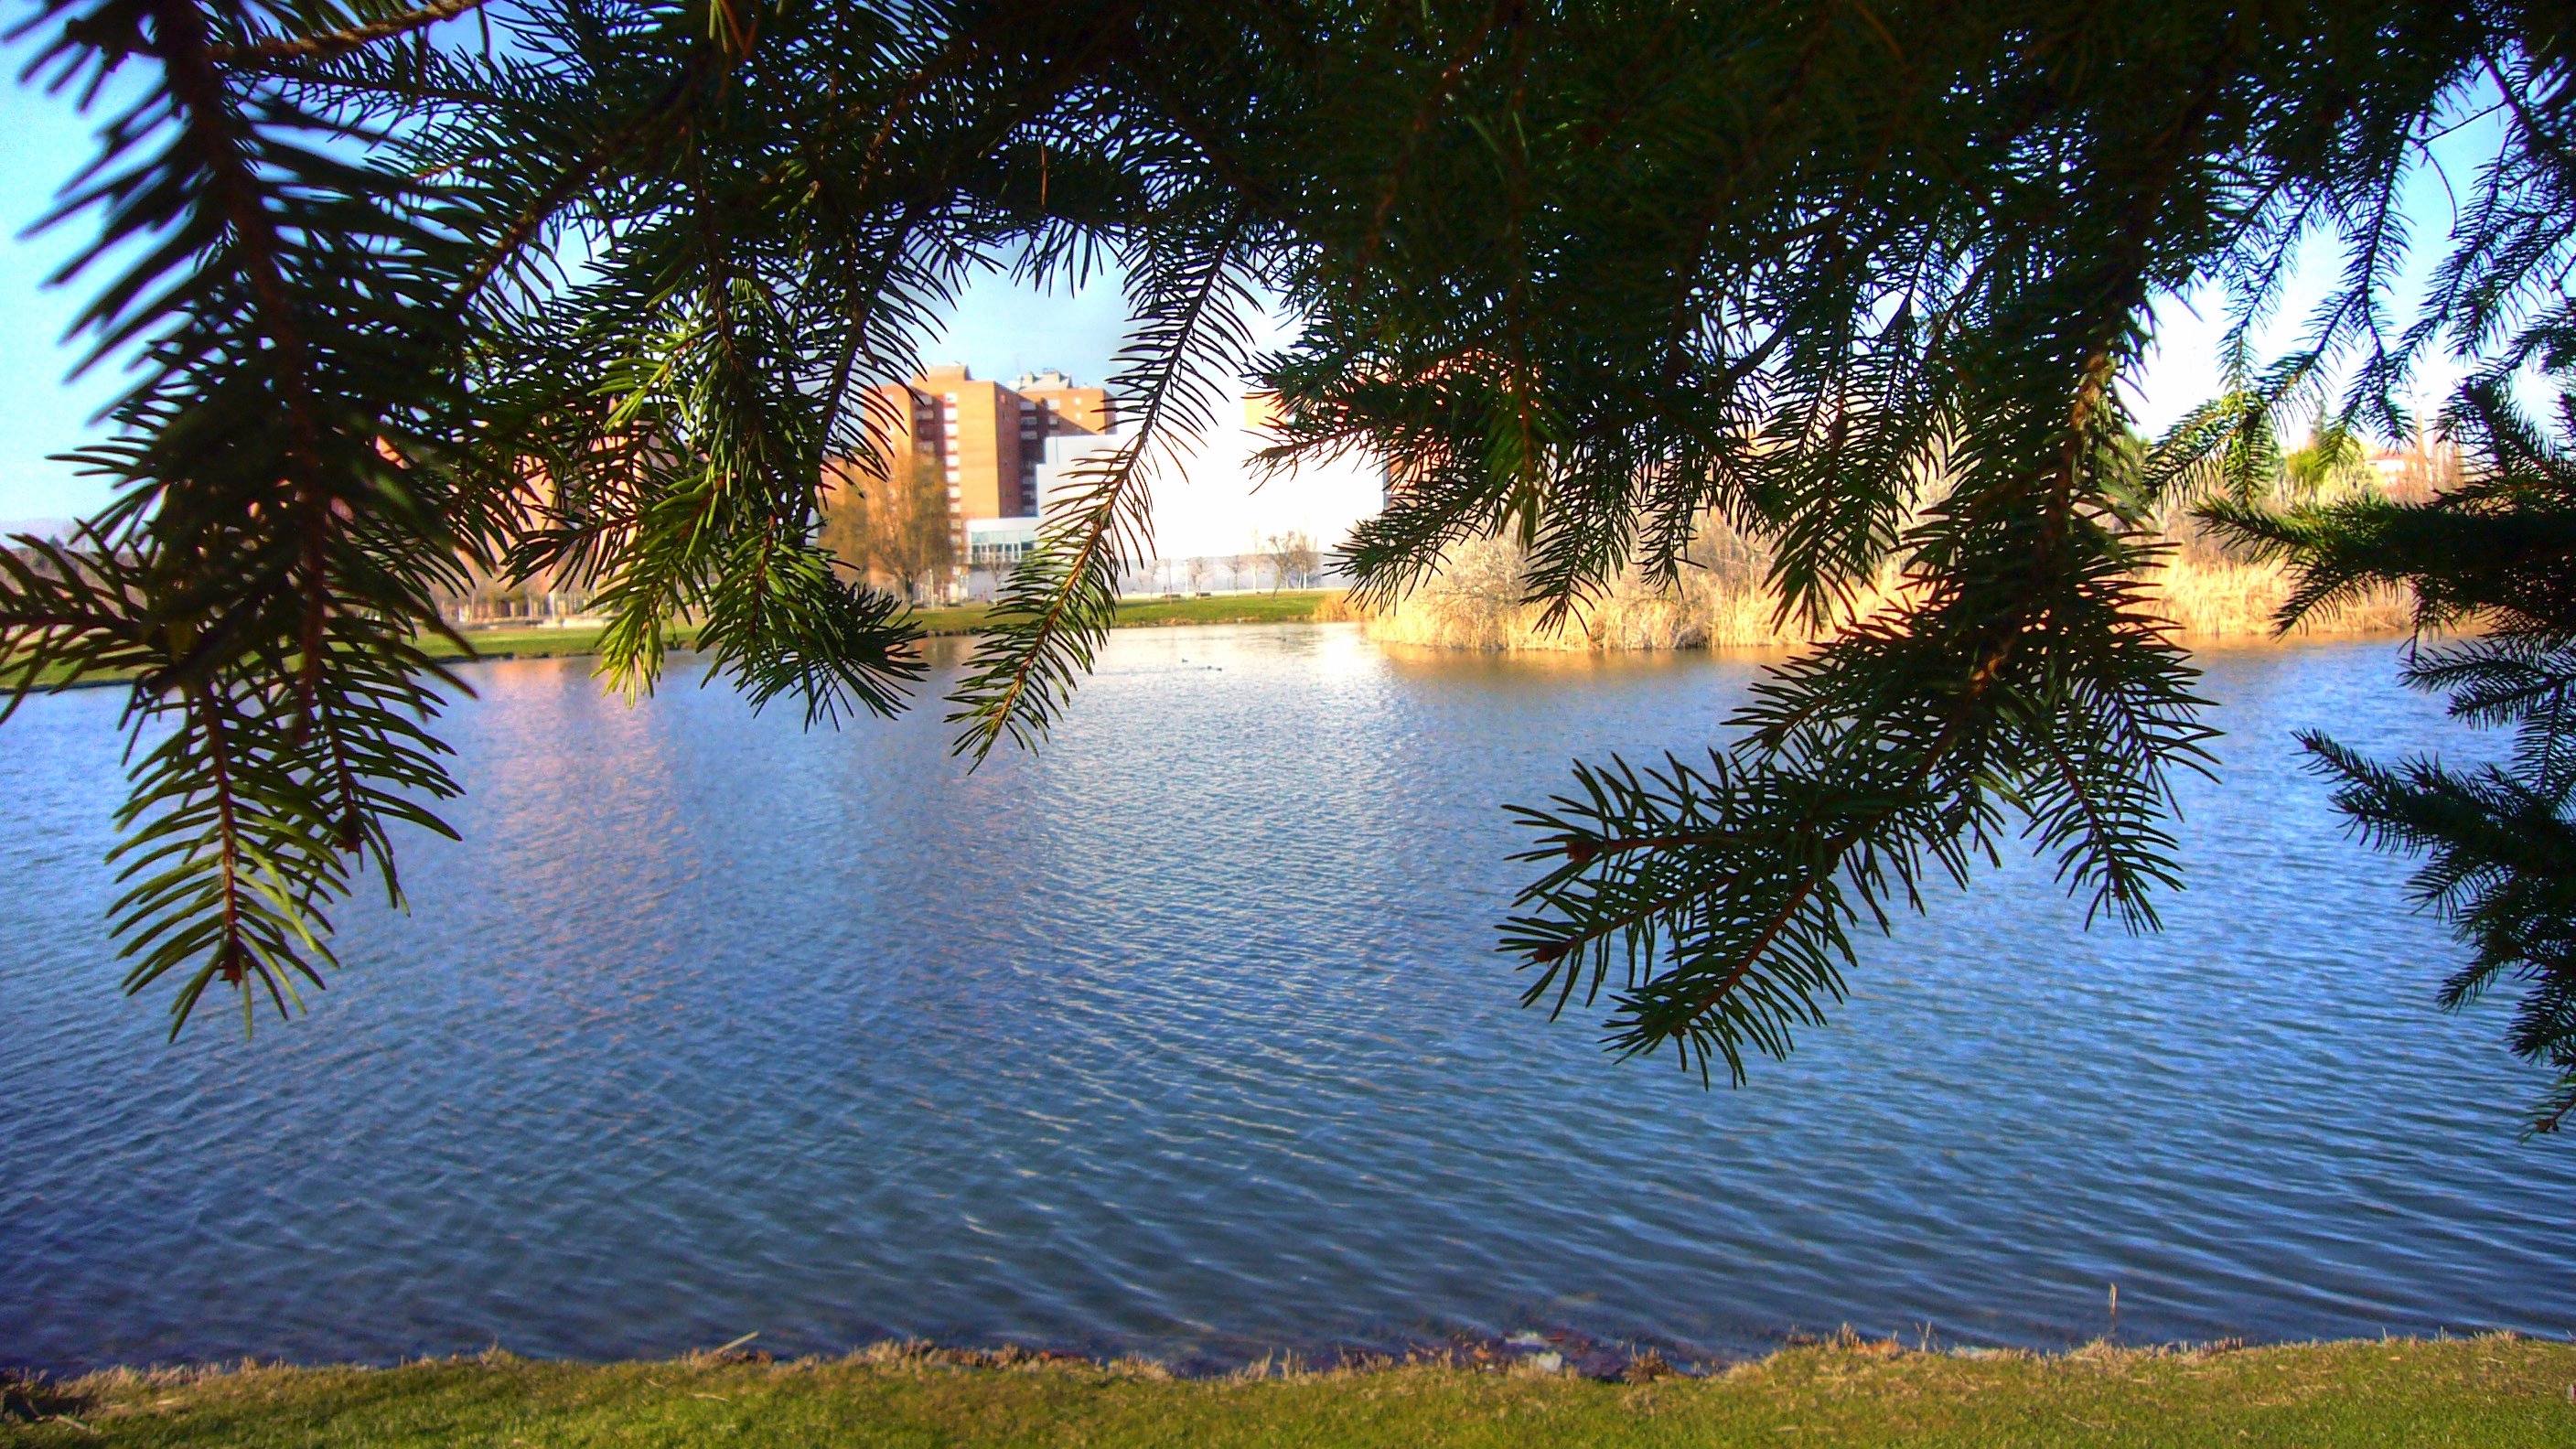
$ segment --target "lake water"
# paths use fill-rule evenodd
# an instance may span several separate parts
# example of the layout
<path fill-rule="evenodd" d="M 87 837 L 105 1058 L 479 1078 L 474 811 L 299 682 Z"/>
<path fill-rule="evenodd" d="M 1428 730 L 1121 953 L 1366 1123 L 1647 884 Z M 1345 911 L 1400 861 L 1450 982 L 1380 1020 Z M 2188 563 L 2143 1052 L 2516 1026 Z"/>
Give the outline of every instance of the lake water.
<path fill-rule="evenodd" d="M 583 1357 L 667 1354 L 756 1331 L 777 1352 L 832 1351 L 893 1335 L 1149 1353 L 1208 1366 L 1282 1347 L 1393 1346 L 1538 1329 L 1708 1353 L 1757 1352 L 1799 1329 L 2057 1347 L 2102 1333 L 2113 1282 L 2124 1340 L 2576 1329 L 2576 1148 L 2519 1143 L 2515 1115 L 2539 1083 L 2496 1048 L 2502 1008 L 2446 1019 L 2429 1002 L 2456 950 L 2404 905 L 2399 867 L 2344 840 L 2319 782 L 2291 769 L 2293 728 L 2322 724 L 2364 748 L 2485 748 L 2394 685 L 2390 645 L 2305 647 L 2208 658 L 2226 775 L 2185 785 L 2190 881 L 2158 938 L 2089 933 L 2042 869 L 2019 863 L 1867 945 L 1852 1000 L 1743 1091 L 1599 1053 L 1595 1021 L 1521 1012 L 1491 931 L 1523 868 L 1499 806 L 1559 789 L 1570 757 L 1698 746 L 1739 700 L 1754 666 L 1712 658 L 1540 661 L 1393 658 L 1335 627 L 1121 632 L 1047 752 L 963 772 L 934 709 L 825 734 L 682 683 L 636 709 L 600 697 L 579 661 L 486 664 L 449 725 L 471 793 L 453 812 L 467 842 L 411 845 L 412 916 L 345 910 L 344 972 L 307 1018 L 243 1034 L 218 1010 L 165 1046 L 161 997 L 124 1001 L 102 935 L 108 810 L 121 792 L 110 690 L 36 700 L 0 736 L 0 1361 L 54 1367 L 244 1356 L 379 1360 L 484 1347 Z"/>

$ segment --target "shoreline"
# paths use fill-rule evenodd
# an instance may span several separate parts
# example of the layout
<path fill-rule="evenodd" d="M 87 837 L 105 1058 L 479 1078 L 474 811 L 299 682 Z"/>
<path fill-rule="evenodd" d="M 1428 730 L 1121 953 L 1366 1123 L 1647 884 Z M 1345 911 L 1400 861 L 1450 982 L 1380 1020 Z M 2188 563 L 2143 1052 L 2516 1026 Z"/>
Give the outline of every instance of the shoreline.
<path fill-rule="evenodd" d="M 1338 592 L 1317 591 L 1304 595 L 1246 596 L 1278 602 L 1267 608 L 1228 612 L 1205 606 L 1229 601 L 1226 595 L 1215 600 L 1151 601 L 1112 625 L 1114 630 L 1345 623 L 1367 626 L 1373 621 L 1349 609 Z M 1672 656 L 1787 657 L 1820 641 L 1745 643 L 1707 640 L 1672 646 L 1484 647 L 1389 638 L 1370 628 L 1370 640 L 1386 651 L 1411 656 L 1530 660 Z M 479 645 L 470 657 L 442 641 L 431 641 L 432 657 L 468 664 L 592 657 L 602 626 L 520 626 L 477 626 L 460 631 Z M 2191 655 L 2230 654 L 2366 643 L 2399 643 L 2413 636 L 2411 629 L 2363 628 L 2344 630 L 2301 630 L 2279 635 L 2177 633 L 2173 638 Z M 980 606 L 923 611 L 922 639 L 978 638 L 984 609 Z M 76 681 L 39 683 L 36 693 L 59 693 L 131 683 L 133 673 L 97 673 Z M 671 654 L 694 652 L 694 630 L 675 629 Z"/>
<path fill-rule="evenodd" d="M 1266 594 L 1249 593 L 1180 599 L 1139 599 L 1124 603 L 1113 629 L 1290 623 L 1357 622 L 1338 590 L 1298 590 Z M 426 649 L 435 658 L 469 663 L 592 657 L 604 624 L 514 626 L 503 624 L 467 626 L 458 631 L 476 646 L 470 657 L 445 640 L 431 639 Z M 974 637 L 989 610 L 983 605 L 917 609 L 924 639 Z M 97 673 L 74 682 L 40 682 L 37 692 L 56 693 L 130 683 L 132 672 Z M 671 653 L 692 652 L 697 634 L 692 626 L 675 627 Z"/>
<path fill-rule="evenodd" d="M 2055 1355 L 2008 1349 L 1912 1348 L 1843 1331 L 1832 1339 L 1690 1372 L 1646 1351 L 1610 1373 L 1581 1373 L 1546 1350 L 1504 1358 L 1450 1350 L 1316 1362 L 1271 1356 L 1228 1373 L 1184 1378 L 1149 1358 L 1100 1359 L 1012 1347 L 984 1350 L 885 1342 L 841 1356 L 779 1360 L 736 1342 L 666 1360 L 595 1363 L 524 1358 L 502 1351 L 384 1367 L 272 1365 L 107 1370 L 61 1381 L 0 1373 L 0 1444 L 516 1443 L 532 1446 L 630 1442 L 770 1444 L 1270 1444 L 1705 1445 L 1723 1443 L 2066 1445 L 2442 1443 L 2469 1446 L 2565 1442 L 2576 1430 L 2576 1343 L 2501 1333 L 2462 1338 L 2128 1347 L 2101 1340 Z"/>

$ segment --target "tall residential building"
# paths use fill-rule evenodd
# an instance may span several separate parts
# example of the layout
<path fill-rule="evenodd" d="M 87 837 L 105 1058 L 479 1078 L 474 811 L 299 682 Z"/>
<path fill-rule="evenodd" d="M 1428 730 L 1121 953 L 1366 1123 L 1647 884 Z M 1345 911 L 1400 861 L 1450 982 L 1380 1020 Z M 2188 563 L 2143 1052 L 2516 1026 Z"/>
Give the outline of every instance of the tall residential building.
<path fill-rule="evenodd" d="M 1022 375 L 1009 391 L 1019 398 L 1020 462 L 1018 516 L 1034 516 L 1039 512 L 1038 469 L 1048 454 L 1047 440 L 1101 435 L 1112 430 L 1116 419 L 1105 388 L 1078 386 L 1056 370 Z"/>
<path fill-rule="evenodd" d="M 950 510 L 952 547 L 961 565 L 970 561 L 972 522 L 1033 516 L 1038 512 L 1038 469 L 1048 439 L 1105 433 L 1114 421 L 1114 408 L 1105 388 L 1078 386 L 1059 371 L 1025 374 L 1012 386 L 974 378 L 964 365 L 933 366 L 908 383 L 876 389 L 897 425 L 889 439 L 888 471 L 899 472 L 916 456 L 931 460 L 943 478 Z"/>
<path fill-rule="evenodd" d="M 949 365 L 878 390 L 879 418 L 891 423 L 886 470 L 906 479 L 925 464 L 945 493 L 954 568 L 935 588 L 944 598 L 983 581 L 996 582 L 1036 544 L 1040 518 L 1107 455 L 1133 439 L 1134 422 L 1104 388 L 1079 386 L 1058 371 L 1027 373 L 1007 384 L 976 379 L 964 366 Z M 1236 393 L 1204 433 L 1174 433 L 1152 484 L 1152 545 L 1165 558 L 1229 557 L 1258 551 L 1264 538 L 1301 531 L 1325 546 L 1344 537 L 1355 522 L 1383 510 L 1388 482 L 1383 464 L 1365 452 L 1317 459 L 1275 476 L 1255 460 L 1275 440 L 1278 400 L 1256 390 Z M 836 491 L 862 470 L 839 464 L 826 484 Z"/>

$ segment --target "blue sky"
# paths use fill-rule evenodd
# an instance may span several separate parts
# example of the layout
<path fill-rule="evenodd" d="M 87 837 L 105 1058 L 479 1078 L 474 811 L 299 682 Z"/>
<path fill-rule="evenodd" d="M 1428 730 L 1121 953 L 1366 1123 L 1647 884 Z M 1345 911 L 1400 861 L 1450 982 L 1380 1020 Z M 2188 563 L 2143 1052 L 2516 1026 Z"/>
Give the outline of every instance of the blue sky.
<path fill-rule="evenodd" d="M 14 83 L 22 52 L 8 54 L 10 82 L 0 84 L 0 223 L 10 239 L 0 249 L 0 519 L 70 515 L 98 505 L 105 490 L 46 457 L 80 445 L 89 436 L 88 419 L 114 394 L 113 377 L 100 373 L 72 383 L 64 378 L 78 354 L 59 343 L 79 310 L 76 292 L 42 285 L 75 250 L 76 233 L 67 228 L 29 239 L 24 230 L 44 214 L 55 191 L 91 151 L 93 122 L 72 112 L 68 102 Z"/>
<path fill-rule="evenodd" d="M 13 82 L 24 50 L 5 56 L 11 80 L 0 83 L 0 227 L 9 239 L 0 246 L 0 521 L 76 517 L 104 503 L 108 488 L 51 459 L 94 437 L 92 418 L 117 395 L 117 372 L 106 366 L 71 380 L 81 352 L 63 343 L 90 288 L 85 281 L 53 289 L 44 284 L 95 230 L 84 218 L 32 237 L 27 230 L 46 213 L 58 188 L 91 154 L 96 116 L 82 117 L 64 100 Z M 1107 376 L 1126 321 L 1123 299 L 1113 280 L 1073 294 L 1039 294 L 987 277 L 962 297 L 947 336 L 929 350 L 932 358 L 969 362 L 981 376 L 1005 377 L 1053 366 L 1089 380 Z"/>
<path fill-rule="evenodd" d="M 13 82 L 24 51 L 6 57 L 13 80 L 0 85 L 0 221 L 10 239 L 0 251 L 0 522 L 75 517 L 101 506 L 108 489 L 51 458 L 94 437 L 92 419 L 114 394 L 117 374 L 106 366 L 71 380 L 78 353 L 63 343 L 88 287 L 48 288 L 45 283 L 91 231 L 85 220 L 30 237 L 26 229 L 45 212 L 57 188 L 89 157 L 95 118 L 76 114 L 68 102 Z M 978 283 L 960 299 L 946 336 L 927 350 L 931 360 L 966 362 L 981 376 L 1006 378 L 1041 367 L 1057 367 L 1086 381 L 1106 378 L 1125 323 L 1123 301 L 1113 280 L 1097 283 L 1077 294 L 1037 295 L 995 276 Z M 2158 353 L 2131 391 L 2138 418 L 2152 433 L 2216 389 L 2216 345 L 2225 317 L 2217 296 L 2169 300 L 2158 309 Z M 2420 174 L 2409 201 L 2419 239 L 2418 278 L 2449 227 L 2452 192 L 2467 189 L 2471 167 L 2453 163 L 2449 188 L 2430 170 Z M 2314 245 L 2287 297 L 2270 342 L 2286 344 L 2302 314 L 2331 281 L 2332 249 Z M 2471 126 L 2441 148 L 2455 156 L 2474 156 L 2491 137 Z"/>

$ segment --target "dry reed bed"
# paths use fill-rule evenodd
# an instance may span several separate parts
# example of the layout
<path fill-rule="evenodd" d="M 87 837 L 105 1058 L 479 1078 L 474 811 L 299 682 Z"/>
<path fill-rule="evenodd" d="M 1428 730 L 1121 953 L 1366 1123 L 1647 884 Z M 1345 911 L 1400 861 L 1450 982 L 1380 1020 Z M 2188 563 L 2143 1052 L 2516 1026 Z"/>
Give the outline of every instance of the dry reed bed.
<path fill-rule="evenodd" d="M 1369 637 L 1384 644 L 1482 652 L 1667 650 L 1786 647 L 1812 642 L 1823 634 L 1776 618 L 1776 597 L 1762 584 L 1760 570 L 1741 561 L 1732 567 L 1686 569 L 1677 589 L 1654 589 L 1633 573 L 1622 576 L 1604 596 L 1576 610 L 1560 627 L 1546 627 L 1541 608 L 1521 603 L 1521 560 L 1508 545 L 1485 543 L 1452 550 L 1440 574 L 1368 621 Z M 2238 562 L 2191 550 L 2178 554 L 2145 581 L 2146 592 L 2179 640 L 2193 644 L 2255 643 L 2278 639 L 2274 622 L 2291 589 L 2289 575 L 2277 565 Z M 2411 598 L 2394 591 L 2384 591 L 2290 632 L 2290 639 L 2395 636 L 2411 628 Z M 1853 599 L 1855 615 L 1887 602 L 1893 575 Z"/>

